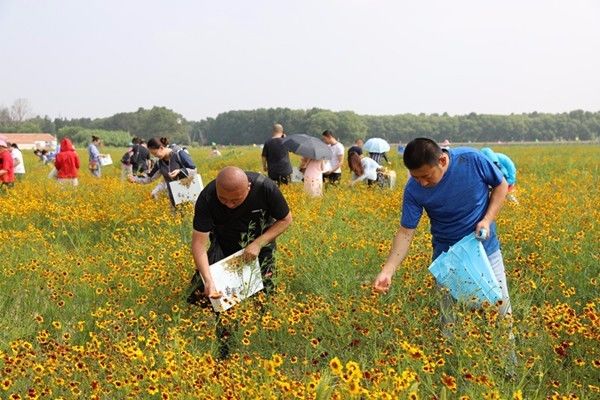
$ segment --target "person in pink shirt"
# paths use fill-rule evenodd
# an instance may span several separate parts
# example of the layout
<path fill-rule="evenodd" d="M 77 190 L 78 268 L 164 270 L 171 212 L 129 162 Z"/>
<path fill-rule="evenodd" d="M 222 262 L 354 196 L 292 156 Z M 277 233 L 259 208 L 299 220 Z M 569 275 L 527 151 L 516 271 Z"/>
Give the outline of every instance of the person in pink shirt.
<path fill-rule="evenodd" d="M 304 173 L 304 188 L 306 193 L 313 197 L 318 197 L 322 196 L 323 182 L 322 176 L 324 168 L 324 160 L 316 160 L 304 157 L 301 160 L 300 171 Z"/>

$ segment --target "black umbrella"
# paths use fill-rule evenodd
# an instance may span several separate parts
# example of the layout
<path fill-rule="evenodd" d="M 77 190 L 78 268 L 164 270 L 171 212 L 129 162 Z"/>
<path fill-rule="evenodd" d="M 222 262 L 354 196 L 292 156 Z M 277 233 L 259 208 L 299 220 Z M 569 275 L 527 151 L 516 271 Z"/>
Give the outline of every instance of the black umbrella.
<path fill-rule="evenodd" d="M 319 160 L 331 159 L 332 156 L 332 152 L 329 146 L 319 139 L 310 135 L 302 134 L 293 134 L 283 138 L 283 145 L 290 151 L 301 156 L 312 159 Z"/>

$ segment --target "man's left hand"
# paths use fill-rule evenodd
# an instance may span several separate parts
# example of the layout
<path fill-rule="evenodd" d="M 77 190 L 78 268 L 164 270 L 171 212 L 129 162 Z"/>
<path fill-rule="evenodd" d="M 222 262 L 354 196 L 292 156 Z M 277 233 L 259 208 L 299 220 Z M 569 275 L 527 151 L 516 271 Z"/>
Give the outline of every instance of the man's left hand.
<path fill-rule="evenodd" d="M 486 235 L 483 239 L 483 240 L 487 240 L 489 238 L 490 230 L 490 221 L 484 218 L 484 219 L 477 223 L 475 230 L 476 237 L 477 236 L 479 236 L 480 232 L 485 229 Z"/>
<path fill-rule="evenodd" d="M 174 170 L 170 172 L 169 171 L 169 176 L 172 178 L 176 178 L 180 172 L 180 169 L 176 169 Z"/>
<path fill-rule="evenodd" d="M 257 258 L 260 252 L 261 248 L 261 246 L 255 241 L 245 247 L 243 255 L 244 260 L 249 261 L 256 259 Z"/>

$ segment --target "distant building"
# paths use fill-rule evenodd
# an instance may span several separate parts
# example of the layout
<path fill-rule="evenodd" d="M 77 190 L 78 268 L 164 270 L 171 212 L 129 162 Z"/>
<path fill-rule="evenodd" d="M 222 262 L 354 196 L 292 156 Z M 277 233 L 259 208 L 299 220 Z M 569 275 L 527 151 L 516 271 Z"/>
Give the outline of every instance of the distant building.
<path fill-rule="evenodd" d="M 51 150 L 56 149 L 57 145 L 57 138 L 51 134 L 45 133 L 0 133 L 0 136 L 5 137 L 7 142 L 16 143 L 20 149 L 30 150 L 35 149 L 44 150 L 42 149 Z"/>

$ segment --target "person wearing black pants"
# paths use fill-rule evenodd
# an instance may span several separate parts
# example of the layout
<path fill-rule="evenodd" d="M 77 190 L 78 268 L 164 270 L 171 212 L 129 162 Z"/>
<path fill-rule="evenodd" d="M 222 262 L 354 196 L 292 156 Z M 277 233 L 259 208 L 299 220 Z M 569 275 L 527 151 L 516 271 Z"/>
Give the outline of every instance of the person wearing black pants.
<path fill-rule="evenodd" d="M 223 295 L 217 291 L 209 269 L 210 265 L 242 249 L 244 258 L 250 260 L 258 258 L 260 264 L 266 293 L 273 289 L 272 277 L 274 270 L 274 259 L 275 239 L 289 227 L 292 221 L 292 216 L 286 201 L 276 184 L 258 173 L 246 172 L 236 167 L 227 167 L 219 172 L 216 179 L 209 183 L 199 196 L 195 206 L 192 241 L 192 251 L 196 268 L 196 273 L 192 283 L 193 289 L 188 301 L 193 304 L 208 305 L 208 298 L 218 298 Z M 220 357 L 225 358 L 228 354 L 228 341 L 229 333 L 219 322 L 219 315 L 217 315 L 217 335 L 221 341 L 220 346 Z"/>
<path fill-rule="evenodd" d="M 290 177 L 292 173 L 292 168 L 288 151 L 283 144 L 283 139 L 285 136 L 282 125 L 278 124 L 274 124 L 272 132 L 272 137 L 264 143 L 262 155 L 263 170 L 268 173 L 269 178 L 278 184 L 276 185 L 287 184 L 291 181 Z"/>

